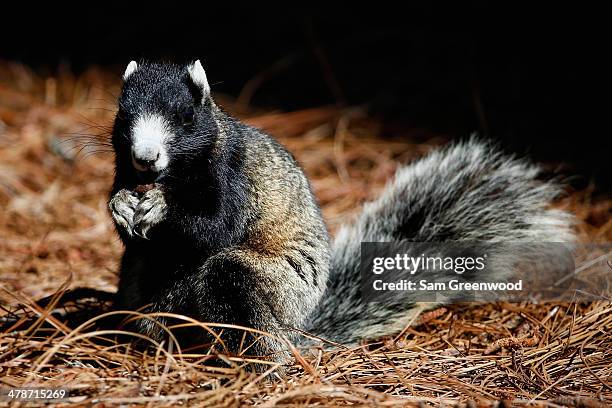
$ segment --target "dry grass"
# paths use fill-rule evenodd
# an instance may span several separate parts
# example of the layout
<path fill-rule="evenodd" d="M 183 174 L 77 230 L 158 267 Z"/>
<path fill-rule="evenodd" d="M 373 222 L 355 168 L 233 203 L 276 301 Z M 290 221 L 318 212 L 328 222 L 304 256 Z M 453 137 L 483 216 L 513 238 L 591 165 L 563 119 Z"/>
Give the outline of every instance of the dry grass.
<path fill-rule="evenodd" d="M 45 310 L 32 301 L 69 287 L 87 287 L 109 292 L 115 290 L 117 265 L 121 247 L 106 211 L 106 195 L 112 179 L 112 157 L 104 138 L 113 114 L 118 85 L 115 77 L 93 69 L 77 79 L 67 73 L 44 81 L 21 65 L 2 63 L 0 69 L 0 295 L 5 324 L 0 337 L 0 388 L 26 386 L 65 387 L 71 389 L 71 402 L 86 406 L 133 405 L 239 405 L 256 403 L 293 406 L 322 405 L 380 406 L 442 404 L 487 407 L 502 404 L 598 407 L 612 404 L 612 337 L 612 305 L 608 303 L 485 304 L 455 305 L 423 315 L 414 327 L 408 328 L 401 336 L 354 349 L 316 350 L 310 355 L 296 355 L 296 364 L 287 370 L 285 378 L 270 381 L 268 373 L 252 374 L 242 368 L 254 362 L 243 356 L 228 357 L 221 353 L 191 354 L 187 350 L 159 348 L 136 349 L 127 344 L 106 321 L 112 321 L 109 305 L 95 292 L 87 301 L 71 302 L 54 298 Z M 290 113 L 243 111 L 235 112 L 244 119 L 271 132 L 297 156 L 311 178 L 331 231 L 354 214 L 363 201 L 375 196 L 400 163 L 422 155 L 445 139 L 413 130 L 397 132 L 394 138 L 380 138 L 382 126 L 359 111 L 320 108 Z M 612 237 L 611 200 L 593 200 L 590 191 L 574 192 L 557 204 L 577 213 L 579 234 L 584 241 L 609 242 Z M 232 108 L 231 100 L 220 102 Z"/>

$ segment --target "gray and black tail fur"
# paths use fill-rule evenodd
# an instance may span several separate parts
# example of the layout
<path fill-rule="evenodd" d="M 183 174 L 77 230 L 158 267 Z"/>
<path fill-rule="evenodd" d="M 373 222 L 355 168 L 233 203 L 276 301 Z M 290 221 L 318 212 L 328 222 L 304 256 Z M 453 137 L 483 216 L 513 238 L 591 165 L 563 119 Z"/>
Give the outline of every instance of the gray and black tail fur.
<path fill-rule="evenodd" d="M 573 242 L 574 237 L 571 227 L 573 218 L 566 212 L 549 208 L 551 200 L 558 196 L 560 189 L 555 183 L 538 181 L 539 168 L 527 162 L 503 155 L 494 146 L 472 139 L 432 153 L 416 163 L 400 168 L 380 198 L 366 205 L 354 224 L 342 228 L 336 236 L 332 249 L 332 262 L 328 284 L 322 300 L 309 319 L 306 331 L 322 338 L 344 344 L 355 343 L 363 339 L 374 339 L 397 333 L 413 321 L 419 311 L 431 306 L 408 301 L 401 304 L 366 303 L 360 293 L 360 250 L 362 242 L 396 242 L 400 241 L 421 242 L 472 241 L 503 242 Z M 503 276 L 504 270 L 495 271 Z M 499 264 L 503 270 L 503 259 Z"/>

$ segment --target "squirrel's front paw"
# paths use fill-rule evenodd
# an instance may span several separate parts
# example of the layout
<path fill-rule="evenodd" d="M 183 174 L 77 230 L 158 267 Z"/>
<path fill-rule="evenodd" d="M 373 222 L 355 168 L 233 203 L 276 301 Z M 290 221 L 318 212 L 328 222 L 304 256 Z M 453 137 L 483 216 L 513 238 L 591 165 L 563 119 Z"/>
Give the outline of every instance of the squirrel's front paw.
<path fill-rule="evenodd" d="M 146 192 L 137 205 L 134 215 L 133 230 L 135 234 L 144 238 L 148 239 L 147 235 L 151 228 L 160 223 L 165 217 L 167 210 L 167 205 L 162 190 L 158 188 L 156 188 Z"/>
<path fill-rule="evenodd" d="M 133 221 L 136 208 L 138 204 L 139 200 L 136 194 L 126 189 L 122 189 L 115 194 L 111 199 L 109 203 L 109 206 L 111 214 L 118 227 L 125 232 L 129 236 L 133 236 Z"/>

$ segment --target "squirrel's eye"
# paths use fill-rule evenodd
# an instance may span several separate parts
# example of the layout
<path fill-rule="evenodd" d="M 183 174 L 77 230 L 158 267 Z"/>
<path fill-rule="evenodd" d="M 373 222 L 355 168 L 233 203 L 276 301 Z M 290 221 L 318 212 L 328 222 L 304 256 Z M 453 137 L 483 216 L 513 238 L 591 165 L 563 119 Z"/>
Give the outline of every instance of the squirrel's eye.
<path fill-rule="evenodd" d="M 193 106 L 188 106 L 181 114 L 182 125 L 187 126 L 193 124 L 194 118 L 194 110 Z"/>

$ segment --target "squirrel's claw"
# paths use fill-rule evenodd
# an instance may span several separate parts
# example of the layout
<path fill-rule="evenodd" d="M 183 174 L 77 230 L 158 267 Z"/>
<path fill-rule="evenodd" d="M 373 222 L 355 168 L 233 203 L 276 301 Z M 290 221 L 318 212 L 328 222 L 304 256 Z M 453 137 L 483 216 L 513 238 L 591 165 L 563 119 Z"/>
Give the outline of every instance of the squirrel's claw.
<path fill-rule="evenodd" d="M 139 224 L 132 229 L 132 231 L 133 235 L 137 236 L 143 239 L 149 240 L 149 238 L 141 232 Z"/>

